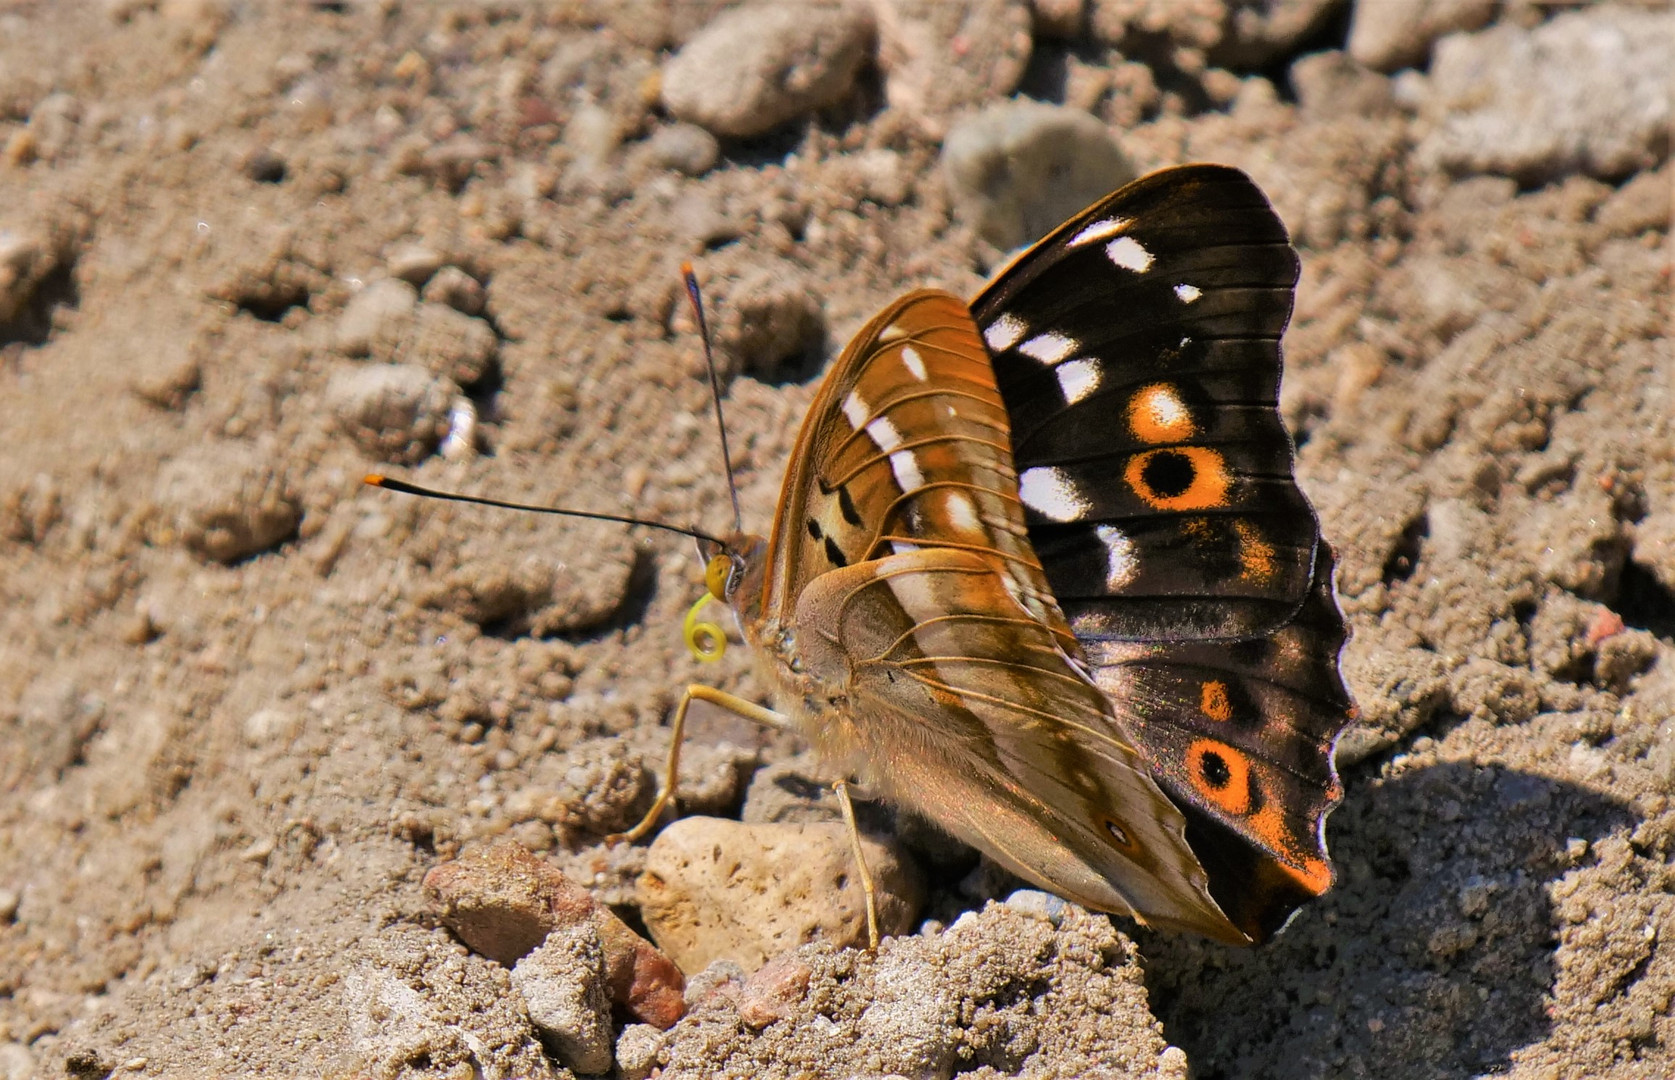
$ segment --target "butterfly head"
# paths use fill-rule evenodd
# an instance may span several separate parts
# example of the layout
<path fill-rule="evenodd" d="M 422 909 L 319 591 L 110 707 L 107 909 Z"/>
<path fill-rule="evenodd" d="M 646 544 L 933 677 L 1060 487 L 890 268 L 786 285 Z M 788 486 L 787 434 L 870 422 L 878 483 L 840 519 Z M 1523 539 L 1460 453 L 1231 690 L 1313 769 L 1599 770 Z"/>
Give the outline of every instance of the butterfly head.
<path fill-rule="evenodd" d="M 705 585 L 711 596 L 743 614 L 752 601 L 759 598 L 766 559 L 766 542 L 762 537 L 743 533 L 735 533 L 718 541 L 705 538 L 698 541 L 700 556 L 705 560 Z"/>

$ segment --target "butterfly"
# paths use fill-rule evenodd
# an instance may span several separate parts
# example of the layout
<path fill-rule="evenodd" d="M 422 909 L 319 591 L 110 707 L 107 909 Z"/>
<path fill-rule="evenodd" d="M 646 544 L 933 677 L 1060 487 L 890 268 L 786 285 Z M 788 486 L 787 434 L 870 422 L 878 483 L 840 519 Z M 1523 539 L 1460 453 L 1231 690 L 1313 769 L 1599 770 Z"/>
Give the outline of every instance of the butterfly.
<path fill-rule="evenodd" d="M 1294 447 L 1278 411 L 1281 347 L 1300 267 L 1283 225 L 1256 184 L 1237 169 L 1198 163 L 1151 173 L 1097 202 L 1012 260 L 970 303 L 944 291 L 915 290 L 886 307 L 850 342 L 822 383 L 796 439 L 770 534 L 717 536 L 647 520 L 443 493 L 372 475 L 375 486 L 469 502 L 652 526 L 696 537 L 706 561 L 707 597 L 730 605 L 780 712 L 705 686 L 689 687 L 675 712 L 669 761 L 656 804 L 627 838 L 644 836 L 673 796 L 685 712 L 698 699 L 803 734 L 830 767 L 936 824 L 1020 877 L 1085 906 L 1234 944 L 1262 943 L 1333 882 L 1323 823 L 1342 795 L 1332 749 L 1356 714 L 1337 668 L 1346 630 L 1333 595 L 1333 559 L 1293 472 Z M 687 640 L 702 659 L 719 653 L 719 628 L 698 621 L 688 614 Z"/>
<path fill-rule="evenodd" d="M 1281 348 L 1300 266 L 1282 223 L 1251 179 L 1228 166 L 1187 165 L 1147 175 L 1094 204 L 1014 259 L 969 303 L 943 291 L 915 290 L 886 307 L 848 345 L 821 385 L 795 442 L 770 535 L 702 539 L 711 594 L 731 607 L 777 705 L 826 763 L 941 827 L 1023 879 L 1088 907 L 1238 945 L 1263 942 L 1332 881 L 1323 821 L 1342 796 L 1332 748 L 1355 714 L 1336 665 L 1346 634 L 1332 591 L 1333 560 L 1293 472 L 1294 446 L 1277 410 Z"/>

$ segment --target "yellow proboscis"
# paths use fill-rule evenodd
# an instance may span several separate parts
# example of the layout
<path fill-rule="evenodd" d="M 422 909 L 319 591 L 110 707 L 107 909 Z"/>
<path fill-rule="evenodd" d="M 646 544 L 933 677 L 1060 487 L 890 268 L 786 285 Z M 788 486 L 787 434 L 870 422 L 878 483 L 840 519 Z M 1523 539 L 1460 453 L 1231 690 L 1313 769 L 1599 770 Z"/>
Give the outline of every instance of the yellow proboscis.
<path fill-rule="evenodd" d="M 694 657 L 702 662 L 716 662 L 723 656 L 726 648 L 726 634 L 717 622 L 700 619 L 700 611 L 715 599 L 707 590 L 688 611 L 683 624 L 683 638 Z"/>

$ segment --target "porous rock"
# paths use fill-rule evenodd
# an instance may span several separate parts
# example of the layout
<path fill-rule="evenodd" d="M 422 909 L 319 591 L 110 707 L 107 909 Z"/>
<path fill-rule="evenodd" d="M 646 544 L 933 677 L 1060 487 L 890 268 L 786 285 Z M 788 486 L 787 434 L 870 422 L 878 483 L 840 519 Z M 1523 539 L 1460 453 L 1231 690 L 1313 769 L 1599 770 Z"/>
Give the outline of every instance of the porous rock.
<path fill-rule="evenodd" d="M 863 7 L 837 3 L 816 5 L 752 5 L 723 13 L 690 40 L 663 66 L 662 102 L 672 116 L 699 125 L 718 136 L 742 138 L 762 134 L 787 121 L 842 100 L 849 93 L 871 42 L 872 24 Z"/>
<path fill-rule="evenodd" d="M 654 939 L 684 971 L 697 971 L 718 958 L 732 959 L 750 971 L 791 947 L 821 939 L 843 947 L 866 941 L 865 898 L 844 824 L 748 824 L 716 818 L 690 817 L 668 826 L 651 846 L 639 889 L 641 912 Z M 881 934 L 901 934 L 913 925 L 925 892 L 919 873 L 903 850 L 892 841 L 863 836 L 861 849 L 875 883 Z"/>
<path fill-rule="evenodd" d="M 1022 100 L 995 105 L 957 124 L 949 133 L 942 152 L 942 167 L 958 212 L 986 240 L 1005 250 L 1039 238 L 1088 204 L 1135 178 L 1135 169 L 1099 120 L 1084 111 Z"/>
<path fill-rule="evenodd" d="M 557 869 L 510 840 L 498 839 L 468 849 L 456 860 L 435 866 L 425 875 L 424 888 L 440 909 L 440 919 L 473 950 L 510 967 L 533 950 L 557 927 L 590 926 L 602 944 L 605 976 L 611 1002 L 645 1023 L 666 1029 L 684 1014 L 683 977 L 674 964 L 580 887 L 567 880 Z"/>

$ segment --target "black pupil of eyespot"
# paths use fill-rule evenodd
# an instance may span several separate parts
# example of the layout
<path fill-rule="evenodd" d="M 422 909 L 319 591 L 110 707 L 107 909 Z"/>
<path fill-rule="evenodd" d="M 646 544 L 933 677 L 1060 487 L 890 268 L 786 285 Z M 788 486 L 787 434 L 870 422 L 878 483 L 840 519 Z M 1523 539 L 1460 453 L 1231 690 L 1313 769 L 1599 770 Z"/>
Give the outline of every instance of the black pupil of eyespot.
<path fill-rule="evenodd" d="M 1207 752 L 1202 755 L 1200 762 L 1200 773 L 1205 782 L 1211 786 L 1218 789 L 1226 786 L 1231 779 L 1231 771 L 1225 761 L 1220 755 L 1213 752 Z"/>
<path fill-rule="evenodd" d="M 1194 480 L 1195 470 L 1190 457 L 1177 452 L 1161 451 L 1153 454 L 1146 462 L 1142 471 L 1142 479 L 1150 490 L 1159 498 L 1175 498 L 1189 490 Z"/>

